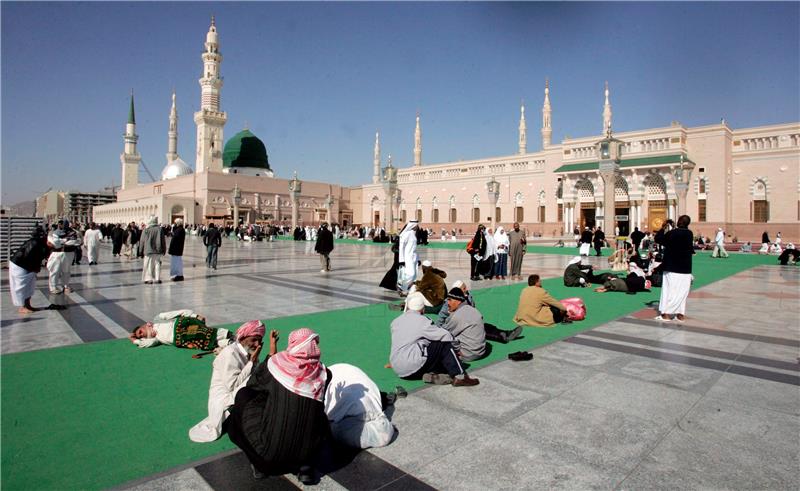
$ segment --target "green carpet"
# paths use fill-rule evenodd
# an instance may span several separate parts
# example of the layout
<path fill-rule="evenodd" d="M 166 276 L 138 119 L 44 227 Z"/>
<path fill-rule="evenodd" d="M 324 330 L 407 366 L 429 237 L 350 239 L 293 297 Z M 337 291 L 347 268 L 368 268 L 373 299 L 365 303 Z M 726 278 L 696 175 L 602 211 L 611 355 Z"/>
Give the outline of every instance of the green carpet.
<path fill-rule="evenodd" d="M 192 352 L 164 346 L 152 349 L 138 349 L 126 340 L 115 340 L 2 356 L 2 484 L 4 489 L 101 489 L 159 472 L 232 448 L 226 437 L 212 444 L 196 444 L 187 439 L 188 428 L 205 417 L 212 358 L 191 359 Z M 385 369 L 390 345 L 389 324 L 399 314 L 380 304 L 337 311 L 265 320 L 268 327 L 281 331 L 280 347 L 284 348 L 289 331 L 306 325 L 319 332 L 324 363 L 348 362 L 361 367 L 385 390 L 399 383 L 410 389 L 422 384 L 398 380 L 390 369 Z M 524 338 L 505 345 L 495 344 L 491 357 L 472 364 L 474 369 L 504 358 L 508 352 L 528 349 L 561 339 L 645 307 L 646 302 L 658 299 L 658 291 L 634 295 L 593 293 L 590 289 L 564 288 L 559 278 L 544 281 L 544 286 L 557 298 L 580 296 L 585 300 L 589 314 L 586 321 L 547 329 L 525 329 Z M 475 291 L 476 303 L 488 322 L 509 330 L 523 284 Z M 733 254 L 729 260 L 712 260 L 705 254 L 696 256 L 694 263 L 694 289 L 757 265 L 775 263 L 775 258 Z"/>

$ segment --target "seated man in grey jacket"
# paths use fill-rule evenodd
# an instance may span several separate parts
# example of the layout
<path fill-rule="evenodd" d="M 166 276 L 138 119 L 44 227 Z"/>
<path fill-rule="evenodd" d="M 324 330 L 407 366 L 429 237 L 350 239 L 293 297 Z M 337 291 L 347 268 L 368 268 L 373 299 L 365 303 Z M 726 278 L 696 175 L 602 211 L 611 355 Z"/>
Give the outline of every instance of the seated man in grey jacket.
<path fill-rule="evenodd" d="M 469 362 L 483 358 L 491 352 L 491 346 L 486 343 L 487 339 L 505 343 L 518 337 L 522 333 L 522 328 L 518 327 L 513 331 L 503 331 L 490 324 L 485 324 L 481 313 L 471 304 L 461 288 L 454 287 L 447 295 L 447 303 L 450 314 L 441 326 L 451 333 L 454 339 L 453 346 L 462 361 Z"/>
<path fill-rule="evenodd" d="M 392 342 L 390 358 L 391 367 L 399 377 L 406 379 L 417 379 L 421 377 L 423 381 L 440 385 L 452 383 L 453 386 L 473 386 L 478 384 L 479 380 L 468 376 L 461 365 L 452 345 L 453 337 L 449 332 L 434 325 L 431 320 L 422 314 L 425 307 L 424 296 L 419 292 L 412 292 L 407 299 L 407 311 L 394 320 L 391 325 Z"/>

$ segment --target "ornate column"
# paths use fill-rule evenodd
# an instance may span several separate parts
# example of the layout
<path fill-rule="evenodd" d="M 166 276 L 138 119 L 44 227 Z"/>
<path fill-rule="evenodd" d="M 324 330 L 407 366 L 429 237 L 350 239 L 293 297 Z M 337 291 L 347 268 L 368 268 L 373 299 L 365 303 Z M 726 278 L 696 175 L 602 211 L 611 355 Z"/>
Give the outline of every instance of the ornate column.
<path fill-rule="evenodd" d="M 615 188 L 616 178 L 619 172 L 621 150 L 623 142 L 612 137 L 609 117 L 606 138 L 597 143 L 597 148 L 599 159 L 599 173 L 604 183 L 603 206 L 603 223 L 602 227 L 607 237 L 612 237 L 616 228 Z"/>
<path fill-rule="evenodd" d="M 280 195 L 276 194 L 274 197 L 274 218 L 273 222 L 276 224 L 281 222 L 282 220 L 281 216 L 280 201 Z"/>
<path fill-rule="evenodd" d="M 329 225 L 333 223 L 334 221 L 332 218 L 332 208 L 334 200 L 332 196 L 333 195 L 328 194 L 325 201 L 326 216 L 326 220 Z"/>
<path fill-rule="evenodd" d="M 232 192 L 232 200 L 231 200 L 233 207 L 233 219 L 234 227 L 237 227 L 239 224 L 239 207 L 241 203 L 241 191 L 237 183 L 234 188 Z"/>
<path fill-rule="evenodd" d="M 295 171 L 293 178 L 289 183 L 289 189 L 291 197 L 292 207 L 292 232 L 297 228 L 299 219 L 299 196 L 301 192 L 302 182 L 297 178 L 297 174 Z"/>
<path fill-rule="evenodd" d="M 492 175 L 492 179 L 486 184 L 487 193 L 488 191 L 489 202 L 491 206 L 490 208 L 491 226 L 492 230 L 496 230 L 496 209 L 499 198 L 500 188 L 500 184 Z"/>

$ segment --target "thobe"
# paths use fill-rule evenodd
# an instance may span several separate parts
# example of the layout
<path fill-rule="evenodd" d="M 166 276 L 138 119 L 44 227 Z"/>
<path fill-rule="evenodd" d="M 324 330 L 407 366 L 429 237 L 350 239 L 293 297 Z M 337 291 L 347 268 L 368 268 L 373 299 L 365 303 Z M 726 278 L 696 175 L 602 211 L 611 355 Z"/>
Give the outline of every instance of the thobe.
<path fill-rule="evenodd" d="M 97 263 L 99 248 L 99 244 L 103 237 L 101 231 L 97 229 L 90 229 L 85 232 L 84 237 L 84 242 L 87 248 L 87 253 L 90 264 L 93 263 Z"/>
<path fill-rule="evenodd" d="M 234 404 L 235 396 L 239 389 L 246 385 L 254 366 L 246 350 L 240 343 L 236 342 L 228 346 L 221 351 L 214 361 L 209 391 L 208 410 L 208 416 L 189 430 L 189 438 L 195 442 L 210 442 L 218 439 L 221 435 L 223 422 L 229 414 L 228 409 Z"/>
<path fill-rule="evenodd" d="M 325 395 L 325 411 L 329 421 L 334 439 L 350 447 L 364 449 L 389 445 L 394 435 L 395 429 L 383 411 L 380 391 L 376 384 L 359 368 L 348 364 L 335 364 L 328 367 L 331 375 Z"/>
<path fill-rule="evenodd" d="M 139 242 L 139 246 L 144 255 L 144 261 L 142 275 L 142 281 L 147 282 L 160 282 L 161 259 L 166 251 L 165 235 L 163 229 L 157 224 L 152 224 L 145 229 Z"/>
<path fill-rule="evenodd" d="M 155 337 L 136 339 L 133 343 L 142 348 L 154 347 L 162 344 L 169 345 L 173 345 L 175 341 L 175 324 L 179 317 L 198 317 L 196 313 L 188 309 L 159 313 L 153 323 L 153 328 L 155 332 Z M 218 328 L 216 331 L 217 342 L 218 346 L 223 347 L 227 346 L 230 342 L 228 336 L 230 332 L 226 329 Z"/>
<path fill-rule="evenodd" d="M 509 242 L 510 270 L 510 276 L 521 276 L 521 269 L 523 256 L 525 253 L 525 249 L 526 239 L 524 233 L 520 231 L 511 230 L 508 234 Z"/>
<path fill-rule="evenodd" d="M 119 256 L 121 252 L 125 236 L 125 231 L 120 227 L 116 227 L 111 231 L 112 245 L 112 256 Z"/>
<path fill-rule="evenodd" d="M 724 238 L 725 236 L 724 231 L 718 231 L 715 237 L 715 242 L 714 249 L 712 253 L 712 257 L 717 257 L 719 256 L 728 258 L 728 254 L 724 246 Z"/>
<path fill-rule="evenodd" d="M 185 238 L 185 230 L 183 226 L 175 226 L 173 230 L 168 250 L 171 257 L 170 264 L 170 278 L 183 277 L 183 266 L 182 255 L 184 250 Z"/>
<path fill-rule="evenodd" d="M 398 287 L 403 292 L 407 292 L 411 285 L 416 280 L 418 259 L 416 234 L 414 229 L 406 226 L 399 239 L 399 255 L 398 260 L 401 265 L 398 271 Z"/>
<path fill-rule="evenodd" d="M 70 230 L 66 232 L 62 230 L 54 230 L 48 237 L 48 241 L 54 249 L 47 261 L 47 268 L 49 272 L 49 286 L 50 292 L 55 294 L 62 293 L 69 285 L 69 281 L 71 274 L 71 267 L 74 257 L 74 252 L 70 250 L 80 246 L 81 242 L 74 230 Z"/>

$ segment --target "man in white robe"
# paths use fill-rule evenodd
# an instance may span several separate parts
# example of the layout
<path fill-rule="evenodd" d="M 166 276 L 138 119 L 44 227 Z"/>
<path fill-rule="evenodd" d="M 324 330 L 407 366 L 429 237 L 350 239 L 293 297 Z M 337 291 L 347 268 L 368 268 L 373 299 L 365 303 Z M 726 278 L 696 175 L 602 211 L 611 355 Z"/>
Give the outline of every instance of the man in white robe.
<path fill-rule="evenodd" d="M 410 287 L 416 279 L 418 262 L 416 233 L 418 226 L 418 221 L 412 220 L 406 224 L 399 237 L 399 256 L 398 260 L 400 265 L 398 272 L 398 288 L 402 294 L 407 294 Z"/>
<path fill-rule="evenodd" d="M 253 320 L 245 323 L 237 330 L 236 341 L 222 350 L 214 361 L 209 391 L 208 410 L 208 416 L 189 430 L 189 437 L 192 441 L 200 443 L 215 441 L 221 436 L 223 423 L 229 414 L 228 409 L 233 405 L 237 391 L 247 384 L 254 367 L 258 364 L 265 328 L 261 321 Z M 270 337 L 270 355 L 274 355 L 277 351 L 277 331 L 272 331 Z"/>
<path fill-rule="evenodd" d="M 386 446 L 393 440 L 395 428 L 384 412 L 380 390 L 374 382 L 360 369 L 352 365 L 341 363 L 328 366 L 331 374 L 325 396 L 325 412 L 331 424 L 331 431 L 334 439 L 350 447 L 363 449 Z"/>
<path fill-rule="evenodd" d="M 711 257 L 714 258 L 720 257 L 725 258 L 729 257 L 724 245 L 725 234 L 722 228 L 718 228 L 715 238 L 714 243 L 714 248 Z"/>
<path fill-rule="evenodd" d="M 89 229 L 87 229 L 84 235 L 84 244 L 87 249 L 87 254 L 89 261 L 89 265 L 96 265 L 99 251 L 99 245 L 103 238 L 101 231 L 97 228 L 96 223 L 92 222 Z"/>

